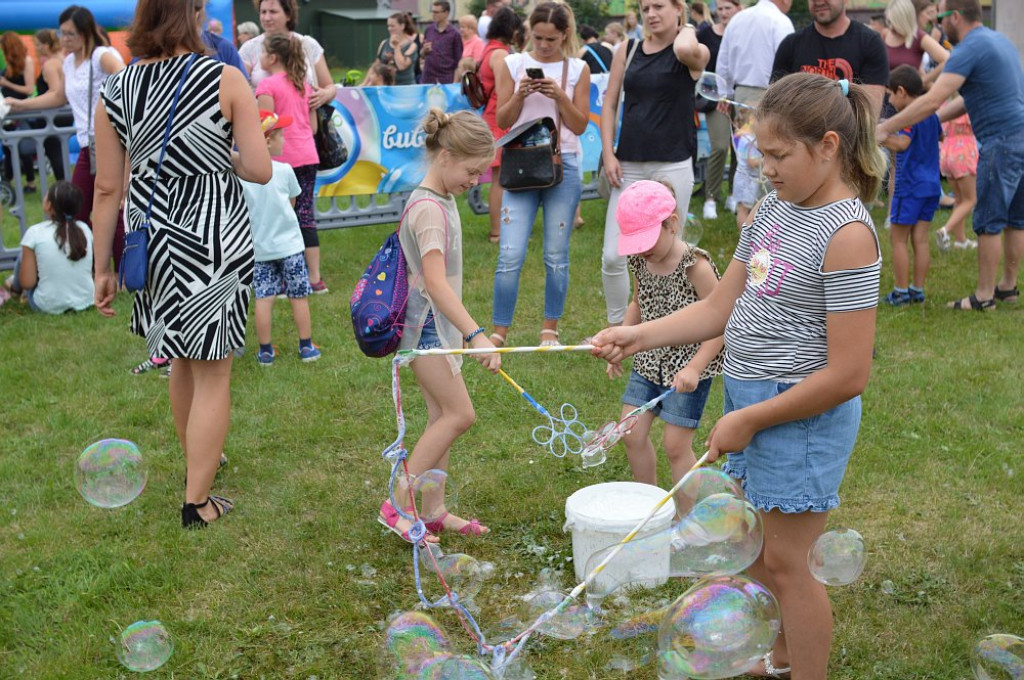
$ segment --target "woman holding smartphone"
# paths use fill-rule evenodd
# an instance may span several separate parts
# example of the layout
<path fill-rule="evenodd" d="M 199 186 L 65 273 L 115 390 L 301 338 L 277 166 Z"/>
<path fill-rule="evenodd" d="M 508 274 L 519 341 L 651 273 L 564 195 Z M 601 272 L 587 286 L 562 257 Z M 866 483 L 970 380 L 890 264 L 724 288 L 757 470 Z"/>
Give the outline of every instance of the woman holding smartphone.
<path fill-rule="evenodd" d="M 539 208 L 543 206 L 543 244 L 545 271 L 545 302 L 543 326 L 540 332 L 540 346 L 559 345 L 558 323 L 563 313 L 569 285 L 569 241 L 581 192 L 580 162 L 581 148 L 578 136 L 586 129 L 589 116 L 590 70 L 585 62 L 573 56 L 578 52 L 574 15 L 568 5 L 546 2 L 537 6 L 530 17 L 531 49 L 526 52 L 508 55 L 496 72 L 497 124 L 506 129 L 544 116 L 558 121 L 563 173 L 562 182 L 545 190 L 505 191 L 502 197 L 500 224 L 500 244 L 495 277 L 492 341 L 499 347 L 504 344 L 514 316 L 521 272 L 531 231 Z"/>
<path fill-rule="evenodd" d="M 694 87 L 709 59 L 709 49 L 697 40 L 695 26 L 686 22 L 686 8 L 682 0 L 641 0 L 646 38 L 638 44 L 633 39 L 620 44 L 613 57 L 601 120 L 602 158 L 606 175 L 612 188 L 607 211 L 602 259 L 602 274 L 609 325 L 622 325 L 630 301 L 629 280 L 626 258 L 618 254 L 619 226 L 615 218 L 618 199 L 624 187 L 643 179 L 665 182 L 672 187 L 676 197 L 678 214 L 683 218 L 687 214 L 694 181 L 693 160 L 696 154 L 696 131 L 694 123 Z M 621 131 L 615 148 L 618 101 L 624 89 Z"/>

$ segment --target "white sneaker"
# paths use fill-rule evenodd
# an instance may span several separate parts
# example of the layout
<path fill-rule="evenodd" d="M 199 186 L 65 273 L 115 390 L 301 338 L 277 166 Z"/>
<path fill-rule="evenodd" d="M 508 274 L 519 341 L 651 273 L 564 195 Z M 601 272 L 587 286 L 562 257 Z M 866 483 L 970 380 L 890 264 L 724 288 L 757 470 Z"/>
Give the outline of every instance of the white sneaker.
<path fill-rule="evenodd" d="M 944 228 L 940 228 L 935 232 L 935 236 L 938 249 L 943 252 L 949 251 L 951 246 L 951 240 L 949 234 Z"/>
<path fill-rule="evenodd" d="M 703 218 L 709 220 L 715 220 L 718 218 L 716 202 L 711 198 L 704 203 L 703 212 Z"/>
<path fill-rule="evenodd" d="M 725 204 L 728 211 L 734 214 L 737 212 L 737 203 L 736 198 L 731 194 L 727 199 Z"/>
<path fill-rule="evenodd" d="M 889 230 L 891 229 L 891 218 L 887 217 L 884 223 L 884 229 Z"/>

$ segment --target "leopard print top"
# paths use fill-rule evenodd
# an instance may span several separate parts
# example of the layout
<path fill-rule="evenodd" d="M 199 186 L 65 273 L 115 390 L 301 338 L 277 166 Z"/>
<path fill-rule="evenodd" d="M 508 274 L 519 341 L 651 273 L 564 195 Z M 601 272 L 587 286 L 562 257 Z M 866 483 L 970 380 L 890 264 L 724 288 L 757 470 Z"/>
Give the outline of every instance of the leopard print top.
<path fill-rule="evenodd" d="M 670 275 L 658 275 L 650 272 L 644 259 L 637 255 L 629 256 L 628 263 L 636 281 L 637 297 L 640 309 L 641 323 L 667 316 L 700 299 L 686 272 L 687 268 L 695 264 L 698 255 L 708 260 L 718 279 L 720 274 L 710 255 L 702 249 L 688 247 L 675 270 Z M 699 343 L 655 349 L 637 353 L 634 358 L 633 369 L 644 378 L 664 387 L 670 387 L 675 376 L 699 352 Z M 720 352 L 701 373 L 700 379 L 710 378 L 721 373 L 724 361 L 724 352 Z"/>

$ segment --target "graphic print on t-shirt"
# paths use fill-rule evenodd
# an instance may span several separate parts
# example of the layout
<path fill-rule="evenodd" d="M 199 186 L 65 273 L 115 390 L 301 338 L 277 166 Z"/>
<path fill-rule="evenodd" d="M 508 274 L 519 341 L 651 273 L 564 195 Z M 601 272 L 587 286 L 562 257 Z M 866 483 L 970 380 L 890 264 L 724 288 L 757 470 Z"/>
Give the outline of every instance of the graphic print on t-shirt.
<path fill-rule="evenodd" d="M 779 225 L 773 224 L 767 234 L 755 244 L 748 266 L 748 281 L 750 286 L 755 289 L 758 298 L 766 295 L 773 297 L 779 294 L 784 280 L 789 271 L 795 268 L 792 264 L 780 259 L 776 256 L 781 247 L 781 241 L 778 236 Z M 773 285 L 769 283 L 774 274 L 775 281 Z"/>

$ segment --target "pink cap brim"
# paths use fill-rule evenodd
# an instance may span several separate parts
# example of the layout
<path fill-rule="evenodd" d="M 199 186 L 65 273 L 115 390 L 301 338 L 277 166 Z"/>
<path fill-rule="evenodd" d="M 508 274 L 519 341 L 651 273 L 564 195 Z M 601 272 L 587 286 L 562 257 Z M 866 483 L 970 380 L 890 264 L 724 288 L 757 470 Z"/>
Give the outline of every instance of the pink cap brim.
<path fill-rule="evenodd" d="M 618 244 L 618 252 L 620 256 L 627 256 L 645 252 L 653 248 L 657 241 L 661 231 L 661 225 L 660 223 L 642 232 L 628 235 L 620 234 Z"/>

